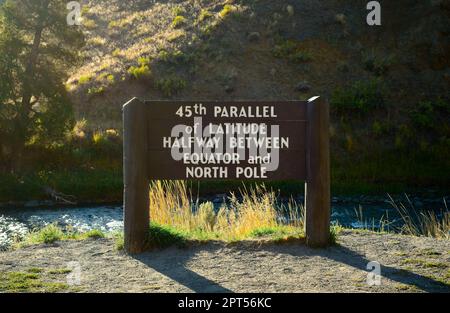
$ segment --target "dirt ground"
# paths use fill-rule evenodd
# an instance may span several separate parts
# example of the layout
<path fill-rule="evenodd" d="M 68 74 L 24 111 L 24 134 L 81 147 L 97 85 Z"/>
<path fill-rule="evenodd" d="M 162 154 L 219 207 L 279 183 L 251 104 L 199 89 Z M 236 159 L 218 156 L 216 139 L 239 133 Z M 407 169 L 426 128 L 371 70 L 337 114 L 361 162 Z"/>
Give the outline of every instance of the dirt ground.
<path fill-rule="evenodd" d="M 107 239 L 91 239 L 83 241 L 65 241 L 50 245 L 38 245 L 11 251 L 0 252 L 0 273 L 28 271 L 34 268 L 42 269 L 43 280 L 55 278 L 50 273 L 56 269 L 76 268 L 71 262 L 78 262 L 80 271 L 80 285 L 71 287 L 66 291 L 93 292 L 450 292 L 450 241 L 386 234 L 378 234 L 367 232 L 344 231 L 339 236 L 337 245 L 326 249 L 310 249 L 301 243 L 277 245 L 248 243 L 229 245 L 214 243 L 179 249 L 175 247 L 134 256 L 130 256 L 115 249 L 113 240 Z M 367 266 L 372 260 L 381 263 L 381 276 L 380 285 L 369 286 L 367 282 L 368 273 Z M 73 282 L 73 273 L 58 276 L 59 281 L 65 283 L 69 274 Z"/>

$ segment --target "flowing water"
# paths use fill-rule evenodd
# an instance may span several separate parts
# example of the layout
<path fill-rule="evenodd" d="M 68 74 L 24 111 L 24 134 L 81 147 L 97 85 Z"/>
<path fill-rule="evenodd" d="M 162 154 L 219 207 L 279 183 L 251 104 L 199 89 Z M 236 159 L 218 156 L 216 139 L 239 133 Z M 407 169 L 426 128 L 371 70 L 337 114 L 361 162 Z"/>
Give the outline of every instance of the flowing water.
<path fill-rule="evenodd" d="M 96 229 L 108 232 L 120 231 L 123 227 L 123 209 L 121 205 L 113 206 L 61 207 L 56 206 L 36 208 L 14 208 L 0 209 L 0 250 L 9 246 L 13 241 L 23 237 L 29 232 L 43 227 L 48 224 L 55 223 L 63 228 L 81 232 Z M 333 198 L 331 220 L 345 227 L 358 228 L 368 227 L 376 229 L 380 227 L 383 221 L 390 221 L 384 227 L 392 229 L 401 226 L 403 222 L 399 213 L 385 200 L 360 201 L 352 199 L 348 199 L 344 201 Z M 430 201 L 414 199 L 415 206 L 420 206 L 419 210 L 434 210 L 439 214 L 445 206 L 442 198 Z"/>

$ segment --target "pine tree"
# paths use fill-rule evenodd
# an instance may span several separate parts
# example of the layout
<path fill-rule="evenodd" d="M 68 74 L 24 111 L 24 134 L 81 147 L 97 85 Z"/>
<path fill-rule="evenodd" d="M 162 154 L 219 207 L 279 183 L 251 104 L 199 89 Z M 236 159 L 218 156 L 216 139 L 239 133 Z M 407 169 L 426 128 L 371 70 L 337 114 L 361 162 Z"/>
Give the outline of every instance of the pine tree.
<path fill-rule="evenodd" d="M 26 143 L 32 140 L 38 140 L 48 145 L 55 140 L 62 138 L 66 129 L 70 127 L 73 122 L 72 109 L 65 87 L 69 69 L 76 64 L 79 59 L 79 52 L 84 42 L 82 33 L 78 27 L 67 25 L 66 16 L 67 16 L 66 1 L 62 0 L 6 0 L 0 8 L 0 155 L 13 161 L 15 165 L 19 164 Z"/>

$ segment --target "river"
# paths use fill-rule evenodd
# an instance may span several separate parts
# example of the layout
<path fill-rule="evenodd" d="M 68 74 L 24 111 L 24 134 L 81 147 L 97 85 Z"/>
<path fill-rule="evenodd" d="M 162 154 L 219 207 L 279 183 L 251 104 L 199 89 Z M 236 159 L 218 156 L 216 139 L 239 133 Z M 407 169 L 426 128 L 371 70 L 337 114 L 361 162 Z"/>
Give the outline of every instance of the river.
<path fill-rule="evenodd" d="M 7 248 L 15 239 L 23 237 L 30 231 L 41 228 L 54 222 L 63 228 L 81 232 L 96 229 L 108 232 L 120 231 L 123 227 L 123 209 L 121 205 L 111 205 L 109 206 L 93 206 L 71 207 L 57 206 L 30 208 L 24 207 L 0 208 L 0 250 Z M 338 223 L 343 226 L 353 228 L 373 227 L 377 229 L 380 225 L 380 220 L 389 221 L 388 226 L 392 231 L 402 225 L 403 221 L 398 211 L 388 202 L 388 198 L 373 198 L 363 197 L 343 198 L 333 197 L 331 219 L 333 223 Z M 445 202 L 448 198 L 421 199 L 415 196 L 412 201 L 415 208 L 411 215 L 428 210 L 433 210 L 439 215 L 445 208 Z M 408 203 L 403 197 L 402 203 Z"/>

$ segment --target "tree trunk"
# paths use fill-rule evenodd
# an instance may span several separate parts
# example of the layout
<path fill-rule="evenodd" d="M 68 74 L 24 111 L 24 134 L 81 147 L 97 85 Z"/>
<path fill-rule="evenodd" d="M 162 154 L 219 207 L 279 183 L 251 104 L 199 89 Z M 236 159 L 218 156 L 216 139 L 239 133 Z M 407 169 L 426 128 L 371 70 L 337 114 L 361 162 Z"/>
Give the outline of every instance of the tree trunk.
<path fill-rule="evenodd" d="M 23 151 L 27 139 L 29 123 L 29 117 L 31 109 L 32 87 L 31 87 L 34 80 L 35 68 L 38 58 L 42 37 L 42 33 L 44 29 L 44 23 L 45 19 L 44 12 L 47 12 L 49 5 L 49 0 L 47 0 L 42 3 L 41 14 L 38 18 L 38 22 L 36 27 L 32 46 L 25 71 L 22 95 L 22 100 L 19 111 L 16 129 L 17 139 L 14 151 L 15 163 L 14 170 L 20 170 Z"/>

